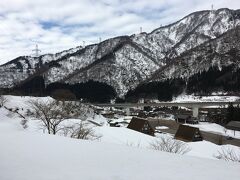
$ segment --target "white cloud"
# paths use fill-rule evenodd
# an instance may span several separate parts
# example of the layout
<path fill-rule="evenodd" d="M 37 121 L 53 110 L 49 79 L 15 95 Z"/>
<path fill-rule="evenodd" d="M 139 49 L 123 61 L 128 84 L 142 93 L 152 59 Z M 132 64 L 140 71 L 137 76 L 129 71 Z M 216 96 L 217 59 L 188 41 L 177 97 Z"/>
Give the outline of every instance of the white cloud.
<path fill-rule="evenodd" d="M 48 53 L 55 52 L 80 45 L 84 40 L 87 44 L 98 42 L 99 38 L 105 39 L 119 35 L 130 35 L 139 31 L 139 26 L 143 27 L 143 30 L 149 32 L 161 25 L 165 25 L 173 22 L 194 11 L 206 9 L 210 9 L 212 3 L 216 9 L 226 7 L 234 9 L 240 7 L 240 0 L 186 0 L 182 1 L 178 0 L 33 0 L 0 0 L 0 65 L 18 56 L 31 54 L 33 48 L 37 42 L 43 53 Z"/>

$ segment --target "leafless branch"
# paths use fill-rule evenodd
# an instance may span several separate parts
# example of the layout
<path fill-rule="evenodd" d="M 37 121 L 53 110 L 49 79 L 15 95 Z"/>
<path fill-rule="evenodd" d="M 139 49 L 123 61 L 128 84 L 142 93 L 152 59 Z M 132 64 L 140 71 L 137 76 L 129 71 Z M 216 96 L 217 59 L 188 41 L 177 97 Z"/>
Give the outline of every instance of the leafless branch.
<path fill-rule="evenodd" d="M 234 148 L 226 148 L 222 147 L 220 151 L 219 150 L 217 155 L 215 155 L 216 158 L 221 159 L 226 161 L 239 162 L 240 162 L 240 147 L 238 152 L 237 152 L 232 149 Z"/>
<path fill-rule="evenodd" d="M 89 125 L 86 121 L 82 121 L 79 123 L 75 123 L 74 125 L 70 126 L 65 126 L 63 129 L 64 135 L 66 136 L 70 136 L 72 138 L 81 139 L 96 140 L 101 138 L 101 136 L 96 134 L 95 133 L 93 128 L 89 126 Z"/>
<path fill-rule="evenodd" d="M 191 150 L 186 143 L 179 141 L 167 136 L 161 136 L 161 137 L 150 144 L 150 146 L 151 148 L 156 150 L 168 152 L 173 153 L 180 154 L 184 154 L 190 151 Z"/>
<path fill-rule="evenodd" d="M 90 112 L 90 108 L 80 103 L 69 102 L 52 100 L 44 101 L 37 100 L 33 100 L 29 102 L 31 109 L 27 114 L 32 117 L 39 120 L 43 123 L 43 127 L 46 128 L 48 133 L 51 134 L 56 134 L 63 127 L 60 127 L 61 122 L 62 122 L 67 119 L 75 118 L 79 118 L 83 120 L 86 119 Z"/>

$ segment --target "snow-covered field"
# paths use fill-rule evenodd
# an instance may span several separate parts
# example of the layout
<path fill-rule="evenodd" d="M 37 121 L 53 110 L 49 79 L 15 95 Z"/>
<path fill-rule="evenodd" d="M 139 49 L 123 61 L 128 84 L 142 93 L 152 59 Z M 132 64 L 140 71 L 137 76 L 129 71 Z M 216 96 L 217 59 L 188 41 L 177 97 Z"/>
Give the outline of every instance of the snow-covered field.
<path fill-rule="evenodd" d="M 28 120 L 28 129 L 23 129 L 20 123 L 21 118 L 15 115 L 11 114 L 4 108 L 0 108 L 0 180 L 42 180 L 91 179 L 101 179 L 105 180 L 120 179 L 165 179 L 174 180 L 178 178 L 183 179 L 200 179 L 209 180 L 215 179 L 219 180 L 224 179 L 228 179 L 235 180 L 240 178 L 240 167 L 239 163 L 226 162 L 222 160 L 218 160 L 214 157 L 222 147 L 206 141 L 190 143 L 187 143 L 191 149 L 186 155 L 178 155 L 157 151 L 150 149 L 150 143 L 156 140 L 156 137 L 149 136 L 123 127 L 118 128 L 108 126 L 106 119 L 100 115 L 96 116 L 91 120 L 103 125 L 97 126 L 92 125 L 96 134 L 101 135 L 100 139 L 93 141 L 73 139 L 61 136 L 44 134 L 40 127 L 40 122 L 36 120 Z M 9 108 L 19 108 L 19 112 L 23 111 L 30 107 L 26 103 L 33 98 L 27 97 L 21 97 L 7 96 L 9 102 L 5 105 Z M 240 152 L 237 147 L 228 145 L 225 147 L 234 148 L 239 154 Z"/>

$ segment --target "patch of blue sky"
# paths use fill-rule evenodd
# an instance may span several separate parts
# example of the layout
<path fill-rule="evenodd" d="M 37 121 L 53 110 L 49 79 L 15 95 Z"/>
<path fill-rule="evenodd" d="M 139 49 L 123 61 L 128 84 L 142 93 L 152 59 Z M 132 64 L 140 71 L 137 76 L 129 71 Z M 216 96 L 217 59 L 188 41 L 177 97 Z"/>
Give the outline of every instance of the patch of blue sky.
<path fill-rule="evenodd" d="M 40 22 L 40 23 L 44 29 L 51 29 L 55 27 L 59 27 L 60 26 L 58 22 L 50 21 L 44 21 Z"/>

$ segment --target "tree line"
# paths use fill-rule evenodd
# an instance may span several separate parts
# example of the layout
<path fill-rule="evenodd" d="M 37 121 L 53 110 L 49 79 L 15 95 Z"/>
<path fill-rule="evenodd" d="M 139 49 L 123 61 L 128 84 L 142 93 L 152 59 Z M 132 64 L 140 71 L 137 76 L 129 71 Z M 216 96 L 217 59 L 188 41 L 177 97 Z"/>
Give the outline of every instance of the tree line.
<path fill-rule="evenodd" d="M 177 96 L 183 93 L 199 95 L 201 96 L 210 95 L 214 92 L 227 92 L 231 94 L 240 94 L 240 70 L 232 66 L 222 67 L 221 71 L 218 67 L 211 67 L 206 71 L 200 72 L 191 76 L 187 79 L 178 78 L 172 79 L 168 79 L 164 81 L 160 82 L 150 82 L 141 84 L 134 89 L 128 91 L 123 99 L 119 99 L 117 94 L 114 88 L 106 83 L 96 82 L 92 80 L 82 83 L 73 84 L 59 83 L 53 83 L 45 86 L 44 78 L 41 76 L 34 77 L 33 79 L 23 84 L 19 87 L 12 88 L 12 94 L 21 95 L 44 96 L 48 95 L 64 99 L 83 99 L 90 102 L 110 102 L 111 99 L 117 98 L 117 102 L 136 101 L 140 98 L 153 99 L 158 99 L 162 101 L 170 101 L 175 96 Z"/>
<path fill-rule="evenodd" d="M 14 87 L 16 88 L 11 89 L 11 94 L 29 96 L 51 96 L 57 99 L 67 100 L 71 100 L 80 99 L 85 100 L 89 102 L 108 102 L 115 97 L 116 97 L 116 93 L 113 87 L 110 86 L 105 83 L 98 82 L 94 81 L 91 80 L 83 83 L 72 84 L 60 83 L 52 83 L 46 86 L 45 87 L 45 82 L 43 77 L 41 76 L 37 76 L 32 79 L 32 80 L 25 83 L 19 87 Z"/>

